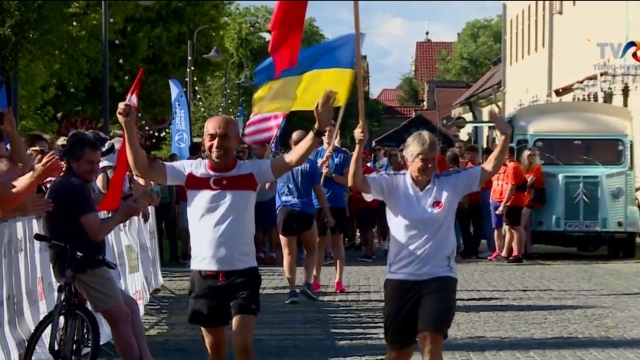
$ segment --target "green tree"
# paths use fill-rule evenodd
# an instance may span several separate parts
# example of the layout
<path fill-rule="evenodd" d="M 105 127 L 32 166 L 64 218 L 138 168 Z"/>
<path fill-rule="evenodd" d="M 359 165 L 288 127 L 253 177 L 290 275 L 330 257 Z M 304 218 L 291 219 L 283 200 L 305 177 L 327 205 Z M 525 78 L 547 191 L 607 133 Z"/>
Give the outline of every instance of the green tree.
<path fill-rule="evenodd" d="M 194 58 L 199 71 L 205 73 L 217 71 L 222 65 L 209 62 L 200 56 L 204 51 L 208 52 L 206 44 L 214 45 L 216 41 L 212 33 L 218 33 L 230 3 L 224 2 L 195 1 L 191 2 L 156 2 L 153 6 L 143 7 L 135 2 L 110 2 L 109 18 L 110 108 L 112 114 L 118 102 L 123 100 L 139 68 L 145 68 L 140 99 L 141 118 L 166 118 L 170 115 L 169 88 L 167 82 L 169 78 L 184 79 L 187 65 L 187 40 L 192 38 L 196 29 L 203 25 L 209 25 L 211 30 L 198 33 L 198 45 Z M 64 6 L 46 8 L 53 20 L 46 33 L 39 33 L 32 37 L 28 33 L 17 38 L 30 37 L 31 45 L 20 52 L 19 59 L 21 130 L 44 129 L 55 131 L 57 127 L 54 115 L 61 111 L 71 117 L 80 116 L 101 120 L 102 96 L 102 66 L 101 7 L 99 2 L 63 1 L 58 3 Z M 188 23 L 172 19 L 189 19 Z"/>
<path fill-rule="evenodd" d="M 400 76 L 400 81 L 399 88 L 401 91 L 398 101 L 401 106 L 414 106 L 420 104 L 419 93 L 419 88 L 418 83 L 414 77 L 413 72 L 408 72 Z"/>
<path fill-rule="evenodd" d="M 444 51 L 437 59 L 438 80 L 458 80 L 470 82 L 475 82 L 491 68 L 491 62 L 501 54 L 502 24 L 502 15 L 478 19 L 467 22 L 461 32 L 458 40 L 454 45 L 452 54 L 450 56 Z"/>

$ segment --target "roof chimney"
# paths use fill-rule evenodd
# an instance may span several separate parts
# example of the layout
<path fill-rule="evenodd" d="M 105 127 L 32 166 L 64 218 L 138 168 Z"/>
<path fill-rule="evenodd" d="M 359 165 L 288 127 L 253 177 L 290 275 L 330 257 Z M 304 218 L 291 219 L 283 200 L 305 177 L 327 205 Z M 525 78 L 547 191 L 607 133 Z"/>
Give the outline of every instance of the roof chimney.
<path fill-rule="evenodd" d="M 431 39 L 429 37 L 429 31 L 426 31 L 425 34 L 425 41 L 427 42 L 431 42 Z"/>

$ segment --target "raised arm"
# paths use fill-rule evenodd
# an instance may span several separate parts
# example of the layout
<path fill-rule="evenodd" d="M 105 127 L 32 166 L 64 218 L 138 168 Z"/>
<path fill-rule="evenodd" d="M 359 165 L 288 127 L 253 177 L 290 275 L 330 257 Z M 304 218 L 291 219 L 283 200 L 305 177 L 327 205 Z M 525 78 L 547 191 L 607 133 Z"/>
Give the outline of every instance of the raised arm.
<path fill-rule="evenodd" d="M 371 192 L 370 184 L 362 172 L 362 157 L 364 146 L 368 136 L 367 131 L 360 123 L 354 132 L 354 136 L 356 144 L 351 160 L 348 173 L 348 186 L 360 191 L 361 193 L 370 194 Z"/>
<path fill-rule="evenodd" d="M 314 113 L 316 122 L 314 127 L 304 139 L 290 152 L 271 161 L 271 168 L 274 178 L 278 178 L 295 167 L 303 164 L 318 144 L 318 140 L 322 138 L 326 129 L 330 124 L 333 117 L 333 106 L 336 94 L 332 91 L 326 91 L 321 99 L 317 104 Z"/>
<path fill-rule="evenodd" d="M 131 167 L 134 173 L 138 174 L 140 177 L 155 183 L 167 184 L 167 171 L 164 163 L 156 160 L 152 161 L 148 158 L 146 153 L 139 143 L 138 134 L 135 124 L 137 114 L 130 104 L 123 102 L 118 105 L 117 117 L 123 128 L 125 137 L 127 155 Z"/>
<path fill-rule="evenodd" d="M 0 130 L 6 134 L 10 148 L 10 160 L 15 164 L 19 164 L 22 170 L 21 175 L 31 170 L 33 165 L 32 158 L 27 155 L 26 149 L 23 141 L 20 135 L 19 135 L 16 122 L 13 116 L 12 109 L 10 107 L 4 114 L 4 123 L 0 126 Z"/>
<path fill-rule="evenodd" d="M 511 137 L 512 129 L 511 125 L 503 118 L 494 112 L 492 112 L 490 116 L 494 122 L 495 128 L 501 133 L 498 145 L 486 161 L 482 165 L 482 170 L 480 178 L 480 186 L 489 180 L 490 180 L 492 176 L 498 172 L 500 168 L 504 163 L 508 153 L 510 137 Z"/>

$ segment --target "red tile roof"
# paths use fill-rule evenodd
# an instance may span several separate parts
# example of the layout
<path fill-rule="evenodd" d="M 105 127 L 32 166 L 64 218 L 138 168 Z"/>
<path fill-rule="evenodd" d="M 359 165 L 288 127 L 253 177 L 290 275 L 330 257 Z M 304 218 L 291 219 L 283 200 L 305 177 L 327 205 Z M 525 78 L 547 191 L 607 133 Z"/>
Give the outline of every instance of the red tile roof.
<path fill-rule="evenodd" d="M 403 92 L 399 89 L 382 89 L 382 90 L 375 99 L 383 103 L 388 106 L 399 106 L 398 98 L 402 93 Z"/>
<path fill-rule="evenodd" d="M 409 118 L 413 117 L 415 112 L 422 108 L 419 106 L 388 106 L 384 109 L 382 117 L 385 118 Z"/>
<path fill-rule="evenodd" d="M 438 107 L 438 112 L 440 120 L 446 116 L 451 115 L 454 105 L 458 99 L 466 93 L 468 89 L 462 88 L 436 88 L 435 91 L 436 103 Z"/>
<path fill-rule="evenodd" d="M 422 84 L 426 81 L 435 79 L 437 74 L 437 59 L 444 50 L 449 54 L 451 54 L 453 50 L 453 46 L 454 42 L 435 42 L 428 40 L 426 41 L 420 41 L 416 43 L 414 70 L 415 79 L 421 84 Z"/>

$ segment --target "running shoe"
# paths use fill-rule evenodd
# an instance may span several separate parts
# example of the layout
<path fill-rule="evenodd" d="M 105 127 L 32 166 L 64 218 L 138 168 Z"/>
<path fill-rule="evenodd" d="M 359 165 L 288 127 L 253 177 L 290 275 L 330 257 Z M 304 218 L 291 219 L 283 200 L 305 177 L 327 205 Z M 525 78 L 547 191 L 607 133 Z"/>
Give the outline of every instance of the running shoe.
<path fill-rule="evenodd" d="M 326 253 L 325 256 L 324 263 L 325 265 L 332 264 L 334 261 L 333 254 L 331 253 Z"/>
<path fill-rule="evenodd" d="M 335 284 L 335 289 L 336 293 L 346 293 L 347 291 L 345 287 L 343 285 L 342 281 L 336 281 Z"/>
<path fill-rule="evenodd" d="M 319 292 L 321 289 L 321 285 L 319 281 L 314 280 L 311 285 L 312 292 L 315 293 Z"/>
<path fill-rule="evenodd" d="M 288 295 L 287 300 L 286 298 L 285 304 L 297 304 L 299 303 L 298 292 L 295 290 L 291 290 Z"/>
<path fill-rule="evenodd" d="M 312 285 L 310 282 L 305 282 L 302 286 L 299 292 L 310 300 L 315 301 L 319 300 L 318 299 L 318 298 L 314 293 Z"/>
<path fill-rule="evenodd" d="M 270 253 L 266 258 L 266 265 L 277 265 L 278 260 L 276 255 L 272 253 Z"/>
<path fill-rule="evenodd" d="M 374 256 L 369 254 L 364 254 L 358 258 L 359 261 L 366 262 L 372 262 L 374 260 Z"/>
<path fill-rule="evenodd" d="M 500 257 L 501 257 L 501 253 L 498 251 L 496 251 L 494 252 L 486 259 L 494 261 L 495 260 Z"/>

